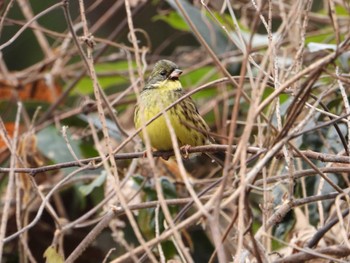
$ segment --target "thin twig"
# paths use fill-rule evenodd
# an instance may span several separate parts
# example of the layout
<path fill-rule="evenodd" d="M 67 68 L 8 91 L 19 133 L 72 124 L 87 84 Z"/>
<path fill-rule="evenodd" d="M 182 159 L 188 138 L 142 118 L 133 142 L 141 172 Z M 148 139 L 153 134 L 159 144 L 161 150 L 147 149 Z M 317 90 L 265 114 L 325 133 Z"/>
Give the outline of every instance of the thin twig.
<path fill-rule="evenodd" d="M 10 170 L 11 168 L 9 175 L 8 182 L 6 190 L 4 205 L 2 212 L 1 222 L 0 229 L 0 261 L 2 260 L 3 254 L 4 242 L 3 241 L 6 234 L 7 224 L 8 219 L 10 210 L 11 202 L 15 191 L 14 187 L 15 179 L 15 174 L 14 169 L 16 166 L 17 157 L 16 156 L 16 152 L 18 140 L 19 130 L 20 119 L 20 115 L 22 108 L 22 104 L 18 103 L 14 132 L 13 139 L 11 143 L 11 149 Z"/>

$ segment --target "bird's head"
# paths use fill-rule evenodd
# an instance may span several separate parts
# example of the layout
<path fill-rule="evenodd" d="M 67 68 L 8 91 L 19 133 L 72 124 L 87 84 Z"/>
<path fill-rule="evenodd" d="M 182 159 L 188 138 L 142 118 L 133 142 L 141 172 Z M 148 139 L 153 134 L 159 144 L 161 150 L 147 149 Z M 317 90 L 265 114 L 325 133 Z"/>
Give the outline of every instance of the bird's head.
<path fill-rule="evenodd" d="M 149 89 L 161 87 L 168 88 L 170 88 L 170 86 L 176 86 L 174 85 L 181 87 L 181 84 L 178 83 L 179 77 L 182 73 L 182 72 L 174 62 L 167 60 L 159 60 L 155 65 L 148 79 L 145 89 Z"/>

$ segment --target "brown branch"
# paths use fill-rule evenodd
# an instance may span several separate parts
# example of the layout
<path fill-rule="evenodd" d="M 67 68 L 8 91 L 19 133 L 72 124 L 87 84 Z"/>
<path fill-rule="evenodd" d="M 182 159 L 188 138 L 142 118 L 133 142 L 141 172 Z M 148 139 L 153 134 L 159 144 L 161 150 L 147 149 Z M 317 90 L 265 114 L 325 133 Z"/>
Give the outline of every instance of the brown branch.
<path fill-rule="evenodd" d="M 308 251 L 299 252 L 279 260 L 274 261 L 274 263 L 285 263 L 304 262 L 313 259 L 319 258 L 323 258 L 322 255 L 323 254 L 328 256 L 332 256 L 338 258 L 346 257 L 346 256 L 350 255 L 350 248 L 349 248 L 345 245 L 340 245 L 338 246 L 331 246 L 323 248 L 316 249 Z"/>
<path fill-rule="evenodd" d="M 329 220 L 324 226 L 319 229 L 318 230 L 311 239 L 312 240 L 309 240 L 306 246 L 307 247 L 311 248 L 315 247 L 324 235 L 335 225 L 339 222 L 339 217 L 335 217 L 335 218 Z M 345 217 L 349 214 L 349 209 L 346 209 L 346 210 L 342 212 L 342 216 Z"/>
<path fill-rule="evenodd" d="M 125 214 L 125 210 L 121 207 L 114 207 L 106 213 L 100 221 L 94 228 L 75 249 L 71 254 L 66 260 L 65 262 L 72 262 L 77 259 L 82 252 L 95 240 L 98 235 L 104 228 L 108 226 L 109 222 L 115 217 L 119 217 Z M 129 206 L 128 209 L 133 210 L 137 210 L 150 208 L 154 208 L 160 205 L 160 201 L 151 201 L 143 203 Z M 164 200 L 167 206 L 173 205 L 177 205 L 186 204 L 192 201 L 192 198 L 183 198 L 179 199 L 174 199 Z M 211 196 L 210 195 L 201 197 L 202 200 L 208 200 Z M 164 232 L 161 236 L 157 238 L 159 242 L 164 239 Z M 175 230 L 165 232 L 166 236 L 171 232 L 175 232 Z M 150 241 L 147 243 L 152 243 L 153 247 L 156 243 Z"/>
<path fill-rule="evenodd" d="M 0 46 L 0 50 L 2 50 L 6 47 L 10 45 L 23 33 L 25 29 L 29 27 L 31 23 L 32 23 L 41 17 L 60 7 L 64 5 L 64 3 L 63 2 L 59 2 L 44 10 L 35 16 L 26 23 L 23 27 L 19 29 L 13 37 L 1 45 Z"/>
<path fill-rule="evenodd" d="M 102 161 L 102 157 L 93 157 L 74 161 L 66 162 L 34 168 L 15 168 L 13 172 L 20 173 L 27 173 L 34 177 L 38 173 L 73 167 L 79 167 L 90 163 L 94 164 Z M 340 156 L 332 154 L 326 154 L 308 150 L 299 152 L 311 159 L 318 160 L 324 162 L 344 163 L 346 164 L 350 163 L 350 157 L 346 156 Z M 224 152 L 228 150 L 228 145 L 210 144 L 212 145 L 197 146 L 186 149 L 188 153 L 203 153 Z M 113 155 L 115 160 L 122 160 L 140 158 L 144 158 L 144 152 L 135 152 L 131 153 L 122 153 Z M 153 157 L 161 157 L 164 159 L 168 159 L 175 154 L 173 151 L 154 151 L 152 153 Z M 251 154 L 262 154 L 268 150 L 262 147 L 262 149 L 255 147 L 248 147 L 247 152 Z M 335 168 L 326 168 L 320 169 L 321 171 L 338 172 L 347 172 L 350 168 L 346 167 L 339 167 Z M 294 173 L 297 178 L 314 173 L 308 170 L 304 171 Z M 286 178 L 283 174 L 282 176 L 271 177 L 266 180 L 269 184 L 277 180 Z M 12 168 L 4 168 L 0 167 L 0 173 L 9 173 Z M 278 158 L 283 157 L 283 153 L 279 152 L 273 157 Z M 301 157 L 300 154 L 294 152 L 292 157 Z M 89 169 L 93 170 L 98 168 L 92 165 Z M 233 151 L 237 150 L 237 146 L 232 146 Z M 258 180 L 258 185 L 261 185 L 261 180 Z"/>
<path fill-rule="evenodd" d="M 288 179 L 290 175 L 289 173 L 288 173 L 276 176 L 272 176 L 268 178 L 265 179 L 267 180 L 261 179 L 257 180 L 254 185 L 257 186 L 262 186 L 264 183 L 269 184 L 277 182 L 282 182 L 282 180 Z M 330 167 L 320 168 L 318 169 L 324 173 L 346 173 L 350 172 L 350 168 L 349 166 L 346 166 L 342 167 Z M 295 179 L 296 179 L 307 176 L 318 174 L 316 173 L 318 172 L 313 169 L 306 169 L 308 170 L 296 171 L 293 175 Z"/>

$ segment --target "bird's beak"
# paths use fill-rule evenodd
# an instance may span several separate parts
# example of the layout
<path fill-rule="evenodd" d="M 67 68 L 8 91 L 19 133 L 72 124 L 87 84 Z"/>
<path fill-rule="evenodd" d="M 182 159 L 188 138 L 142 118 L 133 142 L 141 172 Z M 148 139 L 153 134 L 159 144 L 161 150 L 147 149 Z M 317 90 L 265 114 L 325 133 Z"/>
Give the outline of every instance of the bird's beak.
<path fill-rule="evenodd" d="M 170 75 L 169 78 L 172 80 L 178 80 L 180 75 L 182 74 L 182 70 L 178 69 L 174 69 Z"/>

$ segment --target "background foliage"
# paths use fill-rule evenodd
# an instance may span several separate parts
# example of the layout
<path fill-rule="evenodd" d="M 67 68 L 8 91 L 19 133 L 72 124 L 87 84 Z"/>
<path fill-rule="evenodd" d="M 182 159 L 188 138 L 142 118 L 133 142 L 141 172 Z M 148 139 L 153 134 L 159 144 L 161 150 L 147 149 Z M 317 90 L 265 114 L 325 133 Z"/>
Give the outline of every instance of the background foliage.
<path fill-rule="evenodd" d="M 349 87 L 349 2 L 336 0 L 314 1 L 192 1 L 178 0 L 156 1 L 129 0 L 121 1 L 42 1 L 8 0 L 0 3 L 0 69 L 0 195 L 1 199 L 0 261 L 5 262 L 159 262 L 302 262 L 308 260 L 319 262 L 348 262 L 350 253 L 349 238 L 349 119 L 350 109 L 347 95 Z M 189 152 L 228 151 L 224 168 L 204 156 L 197 155 L 186 159 L 177 158 L 163 159 L 175 153 L 143 154 L 144 148 L 133 125 L 133 111 L 140 91 L 154 63 L 163 58 L 173 60 L 184 70 L 181 81 L 187 92 L 191 92 L 200 112 L 208 123 L 218 144 L 190 148 Z"/>

